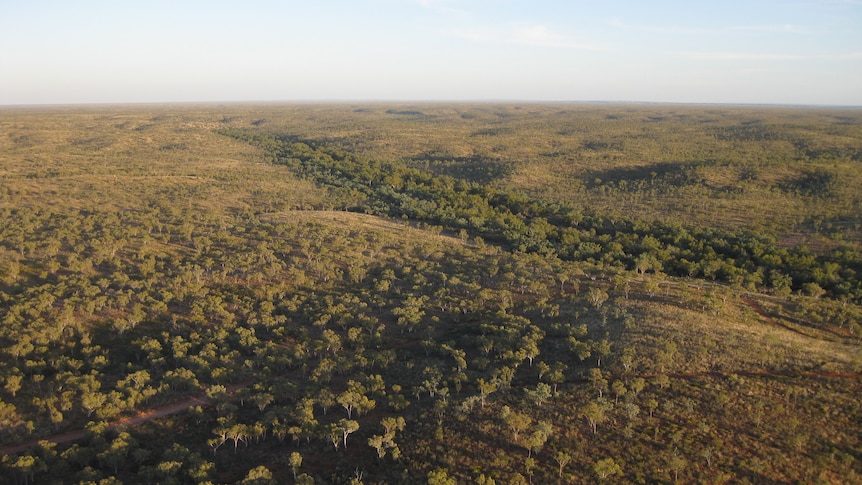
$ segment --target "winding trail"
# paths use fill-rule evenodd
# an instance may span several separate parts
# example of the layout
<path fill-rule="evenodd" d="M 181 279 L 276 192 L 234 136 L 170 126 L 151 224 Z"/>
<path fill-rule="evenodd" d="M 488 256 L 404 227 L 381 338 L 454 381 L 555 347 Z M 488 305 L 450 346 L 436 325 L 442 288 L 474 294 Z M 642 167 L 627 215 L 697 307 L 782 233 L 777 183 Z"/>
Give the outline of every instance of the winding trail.
<path fill-rule="evenodd" d="M 758 370 L 756 371 L 696 372 L 692 373 L 671 373 L 667 374 L 669 378 L 688 380 L 700 377 L 727 377 L 733 375 L 753 377 L 790 377 L 862 379 L 862 374 L 846 373 L 804 372 L 775 372 Z M 213 404 L 204 394 L 141 412 L 134 416 L 121 419 L 110 423 L 110 427 L 131 427 L 140 425 L 159 418 L 181 413 L 196 405 L 206 406 Z M 42 441 L 46 441 L 61 444 L 82 440 L 86 435 L 86 429 L 80 429 L 43 437 L 29 441 L 0 448 L 0 456 L 15 454 L 34 448 Z M 252 384 L 250 381 L 226 386 L 228 393 L 232 394 L 239 390 Z M 651 378 L 657 374 L 643 374 L 638 377 Z M 589 382 L 585 379 L 571 382 L 583 384 Z"/>
<path fill-rule="evenodd" d="M 112 428 L 121 427 L 133 427 L 159 418 L 177 414 L 187 411 L 190 407 L 198 405 L 206 406 L 213 404 L 204 394 L 200 395 L 141 412 L 134 416 L 128 417 L 113 421 L 108 425 Z M 82 440 L 86 435 L 86 429 L 79 429 L 40 438 L 21 443 L 0 448 L 0 455 L 7 455 L 16 454 L 38 446 L 39 442 L 46 441 L 61 444 Z M 238 390 L 251 385 L 250 381 L 226 386 L 227 393 L 232 394 Z"/>
<path fill-rule="evenodd" d="M 795 372 L 775 372 L 763 370 L 741 370 L 737 371 L 711 372 L 677 373 L 668 373 L 668 378 L 688 380 L 700 377 L 727 377 L 733 375 L 753 377 L 788 377 L 862 379 L 862 374 L 856 373 L 836 373 L 805 371 Z M 156 419 L 185 412 L 191 407 L 197 405 L 207 406 L 213 404 L 204 394 L 193 397 L 141 412 L 134 416 L 128 417 L 111 422 L 109 426 L 113 428 L 137 426 Z M 79 429 L 40 438 L 17 444 L 0 447 L 0 456 L 16 454 L 38 446 L 39 442 L 46 441 L 61 444 L 82 440 L 86 435 L 86 429 Z M 765 323 L 780 327 L 803 336 L 812 337 L 798 330 L 775 321 L 770 317 L 759 303 L 746 297 L 742 301 L 755 311 Z M 243 382 L 225 387 L 229 395 L 233 395 L 237 390 L 250 386 L 253 382 Z M 650 378 L 655 377 L 655 374 L 643 374 L 639 377 Z M 583 384 L 588 380 L 577 380 L 569 382 Z"/>
<path fill-rule="evenodd" d="M 811 338 L 811 336 L 797 329 L 776 321 L 767 313 L 760 303 L 752 299 L 744 297 L 741 297 L 742 302 L 746 304 L 760 316 L 761 320 L 770 325 L 779 327 L 802 336 Z"/>

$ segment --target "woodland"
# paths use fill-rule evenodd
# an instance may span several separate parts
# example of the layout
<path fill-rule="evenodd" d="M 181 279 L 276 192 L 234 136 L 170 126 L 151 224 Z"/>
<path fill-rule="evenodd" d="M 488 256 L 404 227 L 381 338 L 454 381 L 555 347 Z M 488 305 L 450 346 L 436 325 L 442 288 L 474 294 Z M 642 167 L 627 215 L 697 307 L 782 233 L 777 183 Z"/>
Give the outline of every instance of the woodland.
<path fill-rule="evenodd" d="M 0 107 L 0 484 L 517 484 L 590 483 L 862 484 L 862 109 L 764 106 L 628 104 L 384 104 L 366 103 Z"/>

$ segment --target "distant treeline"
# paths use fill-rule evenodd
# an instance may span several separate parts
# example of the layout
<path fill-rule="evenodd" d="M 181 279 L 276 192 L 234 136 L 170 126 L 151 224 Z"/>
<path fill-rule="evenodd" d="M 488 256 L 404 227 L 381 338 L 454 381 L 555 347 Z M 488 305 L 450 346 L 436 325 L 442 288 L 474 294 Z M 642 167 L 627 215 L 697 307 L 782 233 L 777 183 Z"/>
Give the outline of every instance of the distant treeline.
<path fill-rule="evenodd" d="M 788 249 L 780 247 L 772 237 L 745 231 L 730 231 L 663 222 L 647 222 L 615 216 L 611 217 L 582 210 L 569 203 L 547 201 L 454 178 L 413 169 L 400 161 L 381 161 L 349 153 L 341 149 L 281 134 L 267 134 L 245 129 L 227 129 L 220 133 L 264 149 L 271 163 L 286 166 L 300 176 L 325 186 L 345 191 L 351 203 L 343 209 L 390 217 L 403 217 L 459 231 L 506 246 L 510 250 L 555 255 L 562 259 L 587 261 L 603 267 L 650 272 L 720 281 L 752 290 L 766 289 L 783 296 L 797 290 L 812 296 L 825 296 L 862 302 L 862 259 L 857 251 L 840 247 L 826 254 L 815 254 L 803 246 Z"/>

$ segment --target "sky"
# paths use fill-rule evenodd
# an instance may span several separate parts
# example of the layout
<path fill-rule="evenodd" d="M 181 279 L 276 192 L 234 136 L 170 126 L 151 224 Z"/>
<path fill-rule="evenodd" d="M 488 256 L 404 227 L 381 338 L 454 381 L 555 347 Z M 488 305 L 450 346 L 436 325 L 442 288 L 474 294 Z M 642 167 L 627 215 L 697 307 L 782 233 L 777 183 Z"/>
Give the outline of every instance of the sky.
<path fill-rule="evenodd" d="M 312 0 L 205 0 L 0 0 L 0 105 L 102 103 L 294 101 L 596 101 L 862 106 L 862 0 Z"/>

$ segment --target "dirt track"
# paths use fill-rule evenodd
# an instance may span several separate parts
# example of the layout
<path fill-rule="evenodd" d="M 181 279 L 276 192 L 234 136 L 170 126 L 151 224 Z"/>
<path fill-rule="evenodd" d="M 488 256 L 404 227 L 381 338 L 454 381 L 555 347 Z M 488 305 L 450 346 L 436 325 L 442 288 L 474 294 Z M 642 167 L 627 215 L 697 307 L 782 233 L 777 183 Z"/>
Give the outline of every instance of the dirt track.
<path fill-rule="evenodd" d="M 204 394 L 142 412 L 135 416 L 124 418 L 110 423 L 111 427 L 125 426 L 130 427 L 139 425 L 159 418 L 184 412 L 194 405 L 207 405 L 213 404 Z M 736 375 L 756 377 L 779 376 L 793 376 L 815 378 L 829 378 L 862 379 L 862 374 L 823 373 L 815 372 L 781 373 L 757 370 L 753 371 L 740 370 L 727 372 L 671 373 L 667 376 L 676 379 L 690 379 L 698 377 L 714 377 Z M 0 455 L 15 454 L 36 447 L 40 441 L 46 441 L 62 444 L 82 440 L 86 435 L 86 430 L 81 429 L 44 437 L 19 444 L 11 445 L 0 448 Z M 745 303 L 749 305 L 767 324 L 776 325 L 799 334 L 805 335 L 797 330 L 775 322 L 756 301 L 744 299 Z M 249 386 L 250 382 L 227 386 L 227 391 L 230 395 L 242 388 Z M 650 374 L 640 376 L 647 378 L 656 376 Z"/>
<path fill-rule="evenodd" d="M 213 403 L 203 394 L 170 404 L 142 412 L 136 415 L 111 422 L 109 426 L 114 427 L 124 426 L 131 427 L 139 425 L 155 419 L 184 412 L 193 406 L 200 405 L 205 406 Z M 11 445 L 0 448 L 0 455 L 15 454 L 37 446 L 40 441 L 47 441 L 62 444 L 82 440 L 86 435 L 86 430 L 81 429 L 44 437 L 15 445 Z M 249 382 L 227 386 L 227 392 L 231 394 L 240 389 L 249 385 Z"/>

